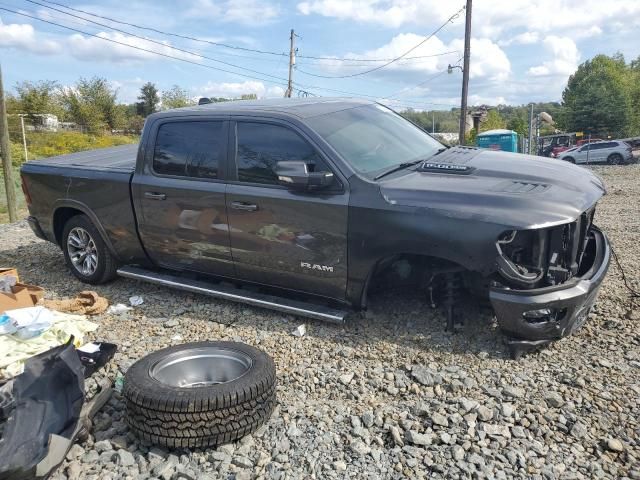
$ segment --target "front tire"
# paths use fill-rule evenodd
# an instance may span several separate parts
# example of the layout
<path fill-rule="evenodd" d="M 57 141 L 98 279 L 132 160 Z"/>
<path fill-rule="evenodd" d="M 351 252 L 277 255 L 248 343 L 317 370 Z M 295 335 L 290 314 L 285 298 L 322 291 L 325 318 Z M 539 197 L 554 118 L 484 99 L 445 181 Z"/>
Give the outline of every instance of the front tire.
<path fill-rule="evenodd" d="M 78 215 L 69 219 L 65 225 L 63 232 L 61 245 L 67 265 L 73 274 L 82 282 L 95 285 L 107 282 L 116 277 L 117 261 L 109 251 L 98 230 L 86 215 Z"/>
<path fill-rule="evenodd" d="M 565 157 L 564 160 L 570 163 L 576 164 L 575 163 L 575 159 L 572 157 Z"/>

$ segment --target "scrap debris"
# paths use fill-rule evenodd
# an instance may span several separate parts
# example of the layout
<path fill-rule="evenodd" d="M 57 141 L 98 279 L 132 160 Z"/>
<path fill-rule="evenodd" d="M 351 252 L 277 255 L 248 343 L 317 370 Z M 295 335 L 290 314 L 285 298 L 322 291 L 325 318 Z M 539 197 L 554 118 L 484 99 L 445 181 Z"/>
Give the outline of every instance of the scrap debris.
<path fill-rule="evenodd" d="M 105 312 L 109 305 L 107 299 L 98 295 L 95 291 L 82 291 L 73 299 L 51 300 L 46 300 L 43 302 L 45 307 L 54 310 L 67 313 L 90 315 L 97 315 Z"/>

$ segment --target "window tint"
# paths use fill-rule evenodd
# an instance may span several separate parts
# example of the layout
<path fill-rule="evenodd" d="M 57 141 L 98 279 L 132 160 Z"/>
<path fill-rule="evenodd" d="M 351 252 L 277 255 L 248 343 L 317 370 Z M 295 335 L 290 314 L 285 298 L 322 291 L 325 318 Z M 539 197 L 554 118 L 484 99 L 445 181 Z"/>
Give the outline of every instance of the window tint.
<path fill-rule="evenodd" d="M 158 131 L 154 153 L 153 168 L 156 174 L 186 176 L 201 178 L 217 178 L 219 166 L 221 162 L 226 138 L 223 134 L 223 122 L 216 121 L 194 122 L 172 122 L 161 125 Z"/>
<path fill-rule="evenodd" d="M 237 127 L 237 159 L 238 179 L 244 182 L 270 184 L 278 184 L 274 170 L 278 161 L 303 161 L 307 163 L 310 171 L 329 171 L 329 169 L 310 144 L 289 128 L 275 125 L 260 123 L 248 123 L 238 122 Z"/>

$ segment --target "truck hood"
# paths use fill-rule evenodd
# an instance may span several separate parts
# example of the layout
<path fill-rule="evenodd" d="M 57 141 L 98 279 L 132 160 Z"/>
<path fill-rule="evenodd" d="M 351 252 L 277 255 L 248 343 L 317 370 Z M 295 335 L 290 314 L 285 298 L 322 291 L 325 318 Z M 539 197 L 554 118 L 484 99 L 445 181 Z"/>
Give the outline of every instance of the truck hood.
<path fill-rule="evenodd" d="M 602 180 L 590 170 L 563 161 L 519 154 L 456 146 L 428 160 L 431 169 L 425 170 L 417 169 L 404 171 L 379 183 L 381 194 L 389 204 L 427 209 L 445 216 L 472 219 L 499 224 L 516 229 L 544 228 L 573 221 L 598 201 L 607 192 Z"/>

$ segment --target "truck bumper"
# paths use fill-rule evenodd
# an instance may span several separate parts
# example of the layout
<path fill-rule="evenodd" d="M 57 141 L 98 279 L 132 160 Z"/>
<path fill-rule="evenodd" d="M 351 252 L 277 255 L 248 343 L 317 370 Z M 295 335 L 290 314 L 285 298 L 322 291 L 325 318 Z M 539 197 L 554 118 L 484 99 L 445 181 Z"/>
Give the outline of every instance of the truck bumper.
<path fill-rule="evenodd" d="M 589 261 L 593 264 L 583 274 L 562 285 L 529 290 L 516 290 L 501 288 L 491 288 L 490 299 L 500 327 L 509 338 L 508 343 L 513 357 L 517 358 L 522 354 L 571 334 L 584 324 L 595 301 L 600 287 L 609 267 L 611 253 L 609 243 L 605 234 L 595 227 L 592 227 L 593 236 L 591 240 Z"/>
<path fill-rule="evenodd" d="M 31 216 L 27 217 L 27 221 L 34 234 L 39 238 L 44 240 L 48 240 L 38 221 L 35 217 Z"/>

